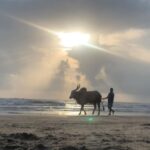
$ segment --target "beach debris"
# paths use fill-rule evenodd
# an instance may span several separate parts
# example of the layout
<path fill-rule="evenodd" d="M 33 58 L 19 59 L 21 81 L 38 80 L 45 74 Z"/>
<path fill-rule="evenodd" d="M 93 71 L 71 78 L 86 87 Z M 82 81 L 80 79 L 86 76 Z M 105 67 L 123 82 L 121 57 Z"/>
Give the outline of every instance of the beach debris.
<path fill-rule="evenodd" d="M 17 139 L 24 140 L 38 140 L 39 138 L 35 135 L 31 133 L 27 133 L 23 132 L 25 133 L 14 133 L 10 134 L 10 137 Z"/>
<path fill-rule="evenodd" d="M 150 123 L 144 123 L 146 124 L 142 124 L 142 126 L 150 126 Z"/>
<path fill-rule="evenodd" d="M 79 150 L 79 149 L 73 146 L 68 146 L 64 147 L 59 149 L 60 150 Z"/>
<path fill-rule="evenodd" d="M 58 149 L 61 150 L 89 150 L 84 146 L 83 146 L 79 148 L 72 146 L 68 146 Z"/>
<path fill-rule="evenodd" d="M 42 144 L 39 144 L 35 146 L 32 150 L 47 150 L 48 148 Z"/>
<path fill-rule="evenodd" d="M 19 145 L 7 145 L 3 147 L 3 150 L 27 150 L 27 148 Z"/>

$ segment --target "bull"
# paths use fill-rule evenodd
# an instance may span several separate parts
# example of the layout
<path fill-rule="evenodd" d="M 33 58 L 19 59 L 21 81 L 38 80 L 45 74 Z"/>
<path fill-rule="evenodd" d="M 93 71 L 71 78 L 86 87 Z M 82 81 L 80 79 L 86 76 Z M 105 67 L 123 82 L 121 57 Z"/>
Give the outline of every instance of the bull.
<path fill-rule="evenodd" d="M 94 107 L 92 114 L 94 114 L 96 109 L 96 106 L 98 106 L 98 115 L 100 115 L 100 106 L 102 102 L 101 98 L 102 100 L 102 98 L 101 94 L 97 91 L 87 91 L 87 89 L 83 87 L 84 88 L 80 88 L 80 85 L 77 85 L 77 88 L 71 91 L 70 98 L 71 99 L 75 99 L 78 104 L 82 106 L 81 107 L 80 110 L 79 115 L 81 115 L 81 111 L 84 111 L 85 116 L 86 115 L 86 111 L 84 109 L 84 105 L 88 104 L 92 104 Z M 104 111 L 104 107 L 103 105 L 103 109 Z"/>

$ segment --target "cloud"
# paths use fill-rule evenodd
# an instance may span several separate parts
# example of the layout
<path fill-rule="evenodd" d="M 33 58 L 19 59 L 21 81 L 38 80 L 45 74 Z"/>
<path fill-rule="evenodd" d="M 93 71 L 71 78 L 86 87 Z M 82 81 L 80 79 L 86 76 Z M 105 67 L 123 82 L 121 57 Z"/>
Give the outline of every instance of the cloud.
<path fill-rule="evenodd" d="M 14 66 L 15 69 L 17 69 L 17 71 L 13 71 L 15 72 L 13 74 L 12 71 L 5 73 L 5 75 L 9 76 L 9 81 L 5 80 L 6 84 L 8 81 L 11 85 L 10 86 L 12 91 L 14 91 L 15 89 L 14 96 L 25 96 L 27 97 L 32 96 L 30 97 L 34 96 L 34 91 L 38 90 L 46 85 L 48 80 L 52 80 L 51 79 L 56 72 L 58 66 L 63 56 L 65 55 L 62 53 L 57 52 L 59 51 L 55 51 L 55 53 L 51 53 L 53 52 L 46 50 L 48 49 L 39 49 L 37 47 L 35 52 L 33 49 L 34 53 L 29 53 L 33 55 L 26 59 L 25 60 L 26 64 L 24 65 L 21 64 L 24 59 L 14 63 L 14 65 L 16 65 L 18 63 L 20 63 L 20 65 L 19 69 L 18 69 Z"/>
<path fill-rule="evenodd" d="M 24 59 L 19 60 L 17 63 L 21 63 L 19 69 L 16 68 L 16 62 L 14 63 L 15 67 L 14 67 L 16 71 L 12 72 L 13 71 L 6 72 L 1 75 L 1 78 L 0 93 L 2 97 L 15 97 L 36 98 L 43 98 L 64 99 L 68 99 L 70 91 L 78 84 L 76 83 L 80 83 L 83 85 L 90 87 L 90 83 L 89 82 L 86 78 L 86 76 L 78 71 L 79 67 L 78 61 L 74 60 L 74 59 L 69 57 L 66 52 L 62 50 L 56 49 L 53 51 L 45 48 L 33 47 L 31 48 L 32 52 L 32 55 L 24 60 Z M 22 65 L 22 61 L 24 61 L 27 63 L 24 65 Z M 6 67 L 5 65 L 2 67 Z"/>
<path fill-rule="evenodd" d="M 149 62 L 147 62 L 149 59 L 149 52 L 145 53 L 145 57 L 144 55 L 144 51 L 146 51 L 142 49 L 138 50 L 137 48 L 130 47 L 129 51 L 123 53 L 123 51 L 126 51 L 126 46 L 122 46 L 121 52 L 123 56 L 124 54 L 124 58 L 111 55 L 98 51 L 91 49 L 86 48 L 78 49 L 75 51 L 70 52 L 70 56 L 78 60 L 80 64 L 80 68 L 79 68 L 82 73 L 86 75 L 87 79 L 91 82 L 93 89 L 96 89 L 100 91 L 104 95 L 108 92 L 110 87 L 114 87 L 116 94 L 116 100 L 120 101 L 120 100 L 124 101 L 128 97 L 127 101 L 141 101 L 142 98 L 143 100 L 148 102 L 149 100 L 149 87 L 148 76 L 150 75 L 149 66 Z M 130 51 L 134 53 L 133 54 L 129 53 Z M 147 56 L 147 61 L 146 58 L 146 54 Z M 112 50 L 114 49 L 110 49 L 108 50 Z"/>
<path fill-rule="evenodd" d="M 69 97 L 70 91 L 75 88 L 77 84 L 81 84 L 83 86 L 90 87 L 90 83 L 86 78 L 86 76 L 79 71 L 79 66 L 78 61 L 68 56 L 66 59 L 67 60 L 62 60 L 59 66 L 57 72 L 53 78 L 52 83 L 47 86 L 45 90 L 50 92 L 51 94 L 51 96 L 56 97 L 61 99 L 63 96 L 63 99 L 68 99 Z"/>
<path fill-rule="evenodd" d="M 146 33 L 146 31 L 141 29 L 128 29 L 130 30 L 126 30 L 121 32 L 117 32 L 109 34 L 100 34 L 99 39 L 99 44 L 105 46 L 105 45 L 108 46 L 118 46 L 123 44 L 127 44 L 128 42 L 130 43 L 135 40 L 142 38 Z"/>
<path fill-rule="evenodd" d="M 108 88 L 109 88 L 114 85 L 111 80 L 108 76 L 106 72 L 106 71 L 105 67 L 102 67 L 99 72 L 95 77 L 95 79 L 99 82 L 101 82 L 99 83 L 103 85 L 101 85 L 102 87 L 105 86 Z"/>
<path fill-rule="evenodd" d="M 50 1 L 44 0 L 32 0 L 27 2 L 23 2 L 13 1 L 13 4 L 9 4 L 12 2 L 2 0 L 0 5 L 1 9 L 11 14 L 18 15 L 28 20 L 33 20 L 36 22 L 44 22 L 44 24 L 52 28 L 57 29 L 63 28 L 65 30 L 70 30 L 74 29 L 79 30 L 95 31 L 97 34 L 97 30 L 100 32 L 111 32 L 119 30 L 126 30 L 130 28 L 149 28 L 150 24 L 149 16 L 150 10 L 150 5 L 149 1 L 133 0 L 127 0 L 123 1 L 117 0 L 93 0 L 95 1 L 87 0 L 63 0 L 59 1 L 49 0 Z"/>
<path fill-rule="evenodd" d="M 126 59 L 133 59 L 139 61 L 143 61 L 147 63 L 149 63 L 150 53 L 148 49 L 149 48 L 144 46 L 146 45 L 144 41 L 148 39 L 150 36 L 150 31 L 145 29 L 146 30 L 136 29 L 128 29 L 130 30 L 119 32 L 118 32 L 110 34 L 101 34 L 99 40 L 99 44 L 104 47 L 105 47 L 111 51 L 113 52 L 113 51 L 118 53 L 122 55 Z"/>

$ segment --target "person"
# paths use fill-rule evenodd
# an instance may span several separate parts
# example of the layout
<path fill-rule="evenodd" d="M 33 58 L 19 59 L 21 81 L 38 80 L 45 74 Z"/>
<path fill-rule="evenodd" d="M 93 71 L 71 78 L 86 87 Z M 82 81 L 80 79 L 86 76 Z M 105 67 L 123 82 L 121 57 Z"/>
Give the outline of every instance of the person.
<path fill-rule="evenodd" d="M 109 114 L 107 115 L 111 115 L 112 112 L 114 114 L 115 111 L 112 109 L 114 100 L 114 95 L 115 97 L 113 90 L 113 88 L 110 88 L 110 91 L 107 97 L 101 99 L 108 99 L 108 106 Z"/>

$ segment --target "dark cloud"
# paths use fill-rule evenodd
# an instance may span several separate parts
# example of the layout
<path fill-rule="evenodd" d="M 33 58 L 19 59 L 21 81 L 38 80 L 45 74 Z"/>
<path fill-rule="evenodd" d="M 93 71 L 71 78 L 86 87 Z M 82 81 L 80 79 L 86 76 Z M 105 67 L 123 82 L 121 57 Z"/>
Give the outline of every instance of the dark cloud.
<path fill-rule="evenodd" d="M 100 51 L 86 48 L 82 48 L 82 49 L 75 50 L 70 52 L 70 56 L 78 60 L 80 64 L 80 71 L 84 74 L 86 74 L 87 78 L 90 80 L 94 87 L 102 91 L 103 92 L 107 90 L 109 90 L 110 87 L 114 87 L 117 92 L 120 93 L 125 93 L 137 98 L 136 100 L 139 101 L 143 99 L 148 102 L 149 101 L 149 97 L 150 83 L 148 79 L 150 75 L 149 64 L 150 63 L 144 63 L 127 58 L 123 59 L 116 56 L 111 55 L 101 52 Z M 105 72 L 107 76 L 105 81 L 105 79 L 98 80 L 95 78 L 102 68 L 105 68 Z M 109 85 L 106 83 L 110 81 Z"/>
<path fill-rule="evenodd" d="M 50 85 L 50 87 L 47 87 L 47 90 L 50 91 L 59 91 L 60 89 L 60 91 L 64 89 L 65 79 L 65 72 L 67 72 L 67 71 L 70 67 L 67 60 L 66 61 L 62 60 L 58 68 L 58 72 L 56 73 L 52 82 Z"/>
<path fill-rule="evenodd" d="M 65 29 L 80 28 L 87 30 L 98 31 L 96 30 L 104 31 L 108 31 L 121 30 L 129 28 L 149 28 L 150 24 L 149 14 L 150 12 L 150 5 L 149 1 L 137 0 L 80 0 L 51 0 L 32 0 L 27 2 L 23 1 L 2 1 L 0 6 L 3 11 L 9 12 L 22 17 L 44 23 L 53 28 L 60 28 L 60 27 Z"/>

